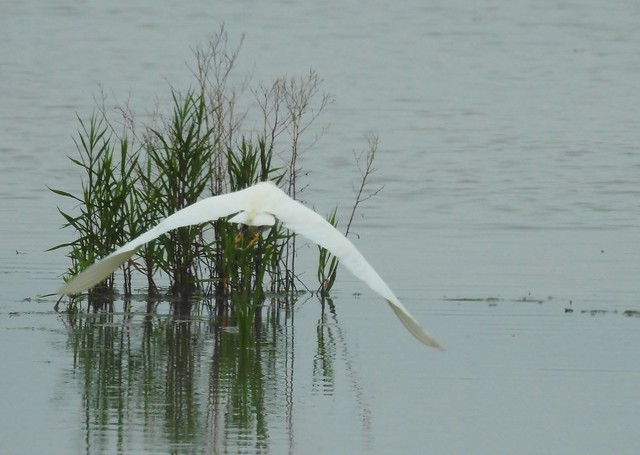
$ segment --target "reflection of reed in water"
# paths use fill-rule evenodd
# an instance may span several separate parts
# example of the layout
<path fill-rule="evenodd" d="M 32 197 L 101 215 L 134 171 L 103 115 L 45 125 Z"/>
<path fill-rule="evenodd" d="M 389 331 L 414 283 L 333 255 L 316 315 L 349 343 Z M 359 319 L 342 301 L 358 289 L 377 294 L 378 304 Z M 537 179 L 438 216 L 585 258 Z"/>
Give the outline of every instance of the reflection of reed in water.
<path fill-rule="evenodd" d="M 288 303 L 273 299 L 268 307 L 257 313 L 255 330 L 260 342 L 246 343 L 245 338 L 234 329 L 220 327 L 212 340 L 213 344 L 209 376 L 207 425 L 208 451 L 214 453 L 224 452 L 235 447 L 243 447 L 264 450 L 268 449 L 271 427 L 280 427 L 279 431 L 286 430 L 282 424 L 292 418 L 292 409 L 286 404 L 291 402 L 292 391 L 286 379 L 293 376 L 293 327 Z"/>
<path fill-rule="evenodd" d="M 262 307 L 255 320 L 259 328 L 259 339 L 248 341 L 240 335 L 234 315 L 227 313 L 219 315 L 207 305 L 174 306 L 174 315 L 160 315 L 156 313 L 114 312 L 111 302 L 105 310 L 83 315 L 75 313 L 67 316 L 69 330 L 68 347 L 74 355 L 74 377 L 81 379 L 86 452 L 134 452 L 142 447 L 171 447 L 178 449 L 182 447 L 208 447 L 213 450 L 249 444 L 256 447 L 268 448 L 270 428 L 280 427 L 279 432 L 286 431 L 292 419 L 293 337 L 291 303 L 275 300 Z M 157 306 L 153 301 L 146 305 L 152 309 Z M 192 315 L 184 311 L 192 308 Z"/>
<path fill-rule="evenodd" d="M 371 446 L 373 435 L 371 429 L 371 407 L 362 390 L 362 382 L 354 365 L 355 360 L 348 350 L 348 346 L 342 326 L 339 322 L 335 306 L 331 298 L 321 298 L 322 312 L 316 328 L 317 348 L 313 364 L 313 390 L 324 395 L 334 396 L 335 390 L 335 383 L 338 358 L 342 363 L 346 375 L 351 393 L 354 398 L 358 416 L 361 422 L 365 446 Z"/>
<path fill-rule="evenodd" d="M 140 302 L 126 303 L 124 312 L 117 312 L 112 300 L 86 314 L 67 314 L 69 328 L 68 347 L 74 358 L 73 378 L 80 381 L 85 452 L 126 453 L 168 448 L 175 453 L 206 449 L 207 453 L 248 450 L 252 452 L 269 451 L 277 434 L 277 445 L 288 444 L 291 452 L 296 450 L 294 386 L 298 375 L 308 379 L 309 371 L 295 371 L 295 341 L 293 304 L 287 301 L 272 299 L 260 307 L 252 323 L 255 337 L 247 341 L 238 328 L 238 317 L 230 311 L 219 313 L 217 305 L 175 303 L 171 305 L 154 301 L 144 302 L 138 312 L 132 309 Z M 371 436 L 370 411 L 352 356 L 348 351 L 345 338 L 332 303 L 329 301 L 328 311 L 325 315 L 325 303 L 317 332 L 311 389 L 334 400 L 336 370 L 346 372 L 349 394 L 355 401 L 356 417 L 362 421 L 365 444 Z M 297 363 L 297 370 L 306 363 Z M 303 382 L 296 389 L 307 387 Z"/>

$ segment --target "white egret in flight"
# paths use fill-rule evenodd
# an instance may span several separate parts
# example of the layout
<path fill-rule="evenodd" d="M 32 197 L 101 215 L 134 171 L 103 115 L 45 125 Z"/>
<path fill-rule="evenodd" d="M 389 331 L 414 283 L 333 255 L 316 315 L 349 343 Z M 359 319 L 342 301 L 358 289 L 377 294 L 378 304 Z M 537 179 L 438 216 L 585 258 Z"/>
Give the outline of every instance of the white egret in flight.
<path fill-rule="evenodd" d="M 271 182 L 262 182 L 243 190 L 207 198 L 193 204 L 173 214 L 145 233 L 127 243 L 109 255 L 93 264 L 62 286 L 56 293 L 63 295 L 72 295 L 83 291 L 102 281 L 121 265 L 131 258 L 141 246 L 167 232 L 177 228 L 216 220 L 221 217 L 236 214 L 227 221 L 257 227 L 274 225 L 277 219 L 286 228 L 309 239 L 329 251 L 354 275 L 362 280 L 373 290 L 384 297 L 396 315 L 412 335 L 428 346 L 442 349 L 438 342 L 426 333 L 369 263 L 349 240 L 320 215 L 291 198 Z"/>

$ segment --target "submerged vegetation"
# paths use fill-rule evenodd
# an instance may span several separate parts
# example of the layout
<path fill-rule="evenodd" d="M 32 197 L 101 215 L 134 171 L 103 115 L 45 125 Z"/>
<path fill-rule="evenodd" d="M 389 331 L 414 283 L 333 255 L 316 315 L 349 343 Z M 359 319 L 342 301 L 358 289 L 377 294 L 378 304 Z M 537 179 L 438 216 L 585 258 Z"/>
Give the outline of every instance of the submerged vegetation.
<path fill-rule="evenodd" d="M 323 130 L 307 140 L 310 127 L 333 100 L 331 95 L 320 92 L 320 78 L 313 70 L 303 77 L 284 77 L 250 90 L 247 78 L 238 86 L 232 84 L 236 60 L 241 46 L 230 48 L 226 31 L 222 28 L 206 47 L 195 49 L 194 87 L 183 92 L 171 88 L 171 111 L 167 114 L 155 113 L 152 124 L 139 126 L 129 106 L 119 107 L 114 121 L 103 102 L 89 120 L 79 119 L 80 126 L 76 140 L 77 156 L 68 157 L 82 173 L 81 195 L 59 189 L 50 190 L 72 201 L 77 207 L 71 211 L 59 210 L 65 221 L 63 228 L 73 228 L 75 239 L 51 249 L 66 248 L 71 262 L 64 279 L 72 277 L 129 240 L 138 236 L 167 216 L 205 197 L 242 189 L 261 181 L 272 180 L 294 199 L 304 185 L 300 180 L 306 173 L 300 165 L 300 156 L 312 147 Z M 125 297 L 132 296 L 134 276 L 143 276 L 149 296 L 158 296 L 162 292 L 183 301 L 194 296 L 214 297 L 219 313 L 231 309 L 241 327 L 249 327 L 267 292 L 290 296 L 301 283 L 295 272 L 296 237 L 277 224 L 253 241 L 242 227 L 222 219 L 211 223 L 177 229 L 150 243 L 138 252 L 137 259 L 124 264 L 121 271 L 89 291 L 89 302 L 96 304 L 121 289 Z M 364 189 L 373 168 L 378 139 L 370 137 L 367 151 L 354 157 L 361 173 L 356 197 L 346 229 L 348 234 L 358 205 L 378 192 L 366 193 Z M 326 298 L 335 280 L 338 260 L 321 248 L 318 265 L 319 295 Z M 258 116 L 257 129 L 243 130 L 243 121 L 257 114 L 249 109 L 240 110 L 240 94 L 252 93 Z M 337 208 L 328 217 L 336 225 Z"/>

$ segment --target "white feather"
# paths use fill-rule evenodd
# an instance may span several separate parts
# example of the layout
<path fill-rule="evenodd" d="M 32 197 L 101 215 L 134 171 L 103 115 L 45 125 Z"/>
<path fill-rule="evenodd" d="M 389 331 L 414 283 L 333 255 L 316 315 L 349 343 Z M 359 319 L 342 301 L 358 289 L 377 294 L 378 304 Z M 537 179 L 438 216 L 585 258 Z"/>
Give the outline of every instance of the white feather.
<path fill-rule="evenodd" d="M 274 216 L 288 229 L 303 236 L 331 252 L 350 272 L 363 281 L 374 291 L 384 297 L 396 315 L 413 336 L 426 345 L 442 349 L 438 342 L 426 333 L 373 268 L 351 242 L 320 215 L 296 201 L 292 199 L 271 182 L 262 182 L 241 191 L 207 198 L 181 210 L 170 216 L 153 228 L 89 267 L 60 288 L 58 294 L 75 294 L 81 292 L 102 281 L 127 260 L 144 244 L 173 229 L 215 220 L 222 217 L 237 213 L 230 221 L 254 226 L 271 225 L 275 223 Z"/>

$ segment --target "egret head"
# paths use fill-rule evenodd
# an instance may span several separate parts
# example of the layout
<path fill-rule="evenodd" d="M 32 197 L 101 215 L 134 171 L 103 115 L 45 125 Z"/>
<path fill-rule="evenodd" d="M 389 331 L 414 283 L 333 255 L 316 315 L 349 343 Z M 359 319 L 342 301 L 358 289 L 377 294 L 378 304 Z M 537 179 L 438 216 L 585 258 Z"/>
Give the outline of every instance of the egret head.
<path fill-rule="evenodd" d="M 276 218 L 271 214 L 265 212 L 245 211 L 241 211 L 228 220 L 231 222 L 241 224 L 248 226 L 254 226 L 258 227 L 269 226 L 273 226 L 276 222 Z"/>

